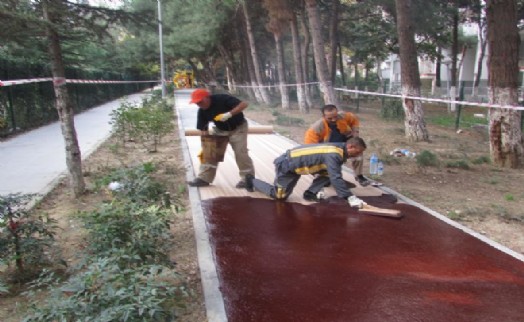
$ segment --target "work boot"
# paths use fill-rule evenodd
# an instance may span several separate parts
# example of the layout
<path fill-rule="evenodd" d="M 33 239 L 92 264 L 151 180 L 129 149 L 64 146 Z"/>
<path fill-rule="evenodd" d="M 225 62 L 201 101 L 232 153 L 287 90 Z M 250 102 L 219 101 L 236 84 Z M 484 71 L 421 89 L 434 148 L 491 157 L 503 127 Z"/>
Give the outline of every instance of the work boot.
<path fill-rule="evenodd" d="M 239 189 L 243 189 L 246 188 L 246 184 L 245 180 L 240 180 L 236 185 L 235 187 Z"/>
<path fill-rule="evenodd" d="M 199 178 L 195 178 L 194 180 L 190 181 L 187 182 L 188 185 L 192 187 L 200 187 L 209 186 L 210 183 L 207 182 Z"/>
<path fill-rule="evenodd" d="M 245 182 L 244 180 L 245 185 L 245 189 L 249 192 L 254 192 L 254 188 L 253 183 L 254 176 L 251 174 L 247 174 L 245 177 Z"/>
<path fill-rule="evenodd" d="M 308 190 L 306 190 L 303 194 L 303 198 L 308 201 L 316 202 L 320 202 L 321 199 L 318 198 L 316 194 Z"/>
<path fill-rule="evenodd" d="M 355 177 L 355 180 L 363 187 L 364 187 L 368 186 L 371 182 L 366 178 L 362 175 L 359 175 Z"/>

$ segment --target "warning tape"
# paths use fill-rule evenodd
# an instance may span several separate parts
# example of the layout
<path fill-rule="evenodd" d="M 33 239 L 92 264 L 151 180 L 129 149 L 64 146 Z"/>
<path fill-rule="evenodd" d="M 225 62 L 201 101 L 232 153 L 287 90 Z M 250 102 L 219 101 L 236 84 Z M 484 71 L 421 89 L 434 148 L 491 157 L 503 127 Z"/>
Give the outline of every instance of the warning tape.
<path fill-rule="evenodd" d="M 133 83 L 157 83 L 161 81 L 159 80 L 135 81 L 122 81 L 100 80 L 96 80 L 74 79 L 67 79 L 58 77 L 56 78 L 40 78 L 24 79 L 14 80 L 0 81 L 0 87 L 5 87 L 32 83 L 45 82 L 52 82 L 56 85 L 60 86 L 66 83 L 96 84 L 110 84 Z M 169 82 L 167 79 L 163 82 Z"/>
<path fill-rule="evenodd" d="M 280 84 L 275 84 L 277 85 L 236 85 L 233 87 L 244 88 L 267 88 L 280 87 Z M 320 82 L 308 82 L 310 83 L 292 84 L 282 84 L 283 86 L 288 87 L 292 87 L 309 85 L 320 84 Z"/>
<path fill-rule="evenodd" d="M 4 87 L 18 85 L 32 83 L 42 82 L 53 81 L 53 78 L 35 78 L 31 79 L 24 79 L 5 81 L 1 81 L 0 79 L 0 87 Z"/>
<path fill-rule="evenodd" d="M 357 90 L 352 90 L 341 88 L 335 88 L 335 90 L 354 93 L 369 95 L 391 97 L 405 99 L 410 99 L 423 101 L 428 102 L 434 102 L 452 104 L 457 104 L 465 106 L 474 106 L 490 108 L 498 108 L 518 110 L 523 111 L 524 107 L 522 106 L 516 106 L 495 104 L 471 102 L 465 101 L 449 100 L 433 98 L 423 97 L 405 96 L 397 94 L 390 94 L 374 92 L 365 91 Z"/>

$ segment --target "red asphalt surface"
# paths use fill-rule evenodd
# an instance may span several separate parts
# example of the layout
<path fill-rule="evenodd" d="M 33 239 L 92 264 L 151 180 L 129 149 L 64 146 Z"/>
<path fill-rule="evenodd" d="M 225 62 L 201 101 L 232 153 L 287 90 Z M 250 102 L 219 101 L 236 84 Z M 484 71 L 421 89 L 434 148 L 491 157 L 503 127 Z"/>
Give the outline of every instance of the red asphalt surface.
<path fill-rule="evenodd" d="M 224 197 L 202 201 L 202 205 L 207 223 L 228 321 L 232 322 L 261 321 L 357 321 L 362 322 L 403 321 L 441 321 L 452 322 L 467 321 L 524 322 L 524 263 L 515 258 L 413 206 L 405 204 L 393 204 L 395 198 L 386 195 L 381 197 L 363 197 L 369 204 L 401 210 L 404 216 L 401 220 L 362 214 L 348 206 L 345 201 L 333 199 L 324 203 L 309 205 L 245 197 Z"/>

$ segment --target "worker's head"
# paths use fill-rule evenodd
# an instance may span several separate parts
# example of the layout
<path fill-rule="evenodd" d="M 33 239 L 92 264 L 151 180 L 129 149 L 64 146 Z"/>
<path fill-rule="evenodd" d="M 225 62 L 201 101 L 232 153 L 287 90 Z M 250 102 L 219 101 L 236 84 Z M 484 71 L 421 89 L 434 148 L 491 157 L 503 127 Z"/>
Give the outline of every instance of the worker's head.
<path fill-rule="evenodd" d="M 347 140 L 346 145 L 346 149 L 348 153 L 349 157 L 355 157 L 360 155 L 366 150 L 367 146 L 365 142 L 362 138 L 358 137 L 352 137 Z"/>
<path fill-rule="evenodd" d="M 199 106 L 199 107 L 203 109 L 207 109 L 210 105 L 211 101 L 210 100 L 210 92 L 204 89 L 196 89 L 196 90 L 192 92 L 191 97 L 190 104 L 195 104 Z"/>
<path fill-rule="evenodd" d="M 326 121 L 330 123 L 336 123 L 338 114 L 338 110 L 336 106 L 332 104 L 328 104 L 324 106 L 323 106 L 321 110 L 323 116 Z"/>

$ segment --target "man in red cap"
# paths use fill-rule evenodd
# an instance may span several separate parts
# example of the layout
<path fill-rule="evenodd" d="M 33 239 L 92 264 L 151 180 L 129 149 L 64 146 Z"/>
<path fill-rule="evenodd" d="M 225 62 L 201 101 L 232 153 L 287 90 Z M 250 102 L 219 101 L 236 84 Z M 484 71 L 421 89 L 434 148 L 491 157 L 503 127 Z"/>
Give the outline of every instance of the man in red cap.
<path fill-rule="evenodd" d="M 233 149 L 241 180 L 236 186 L 238 188 L 246 188 L 245 181 L 246 175 L 255 175 L 252 159 L 249 157 L 247 145 L 248 124 L 243 114 L 243 110 L 248 106 L 248 103 L 228 94 L 210 94 L 206 89 L 197 89 L 191 93 L 190 104 L 195 104 L 199 107 L 197 115 L 197 129 L 201 130 L 203 135 L 209 135 L 209 122 L 214 122 L 213 134 L 229 137 L 229 143 Z M 192 181 L 188 182 L 189 186 L 198 187 L 208 186 L 215 179 L 218 163 L 216 162 L 207 162 L 201 163 L 198 176 Z"/>

